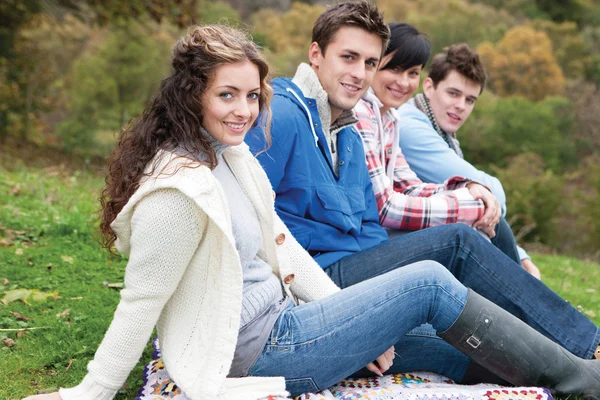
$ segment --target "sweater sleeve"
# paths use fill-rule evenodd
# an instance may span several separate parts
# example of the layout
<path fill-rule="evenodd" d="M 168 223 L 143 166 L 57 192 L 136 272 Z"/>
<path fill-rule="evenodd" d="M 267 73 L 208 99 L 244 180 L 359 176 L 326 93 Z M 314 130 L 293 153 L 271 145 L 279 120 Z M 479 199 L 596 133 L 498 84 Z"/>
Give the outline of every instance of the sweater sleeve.
<path fill-rule="evenodd" d="M 63 400 L 108 400 L 114 397 L 139 359 L 163 308 L 177 287 L 200 242 L 207 218 L 189 197 L 174 189 L 164 189 L 155 191 L 144 198 L 137 204 L 131 220 L 131 248 L 130 257 L 125 272 L 125 287 L 120 294 L 121 298 L 109 328 L 93 359 L 88 365 L 88 374 L 77 387 L 59 390 Z"/>

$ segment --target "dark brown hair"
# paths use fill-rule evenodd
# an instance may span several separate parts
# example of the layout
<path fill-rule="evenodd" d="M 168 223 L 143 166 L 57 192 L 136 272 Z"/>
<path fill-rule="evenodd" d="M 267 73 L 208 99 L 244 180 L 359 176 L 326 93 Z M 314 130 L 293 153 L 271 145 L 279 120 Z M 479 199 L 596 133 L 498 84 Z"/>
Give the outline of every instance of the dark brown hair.
<path fill-rule="evenodd" d="M 437 87 L 438 83 L 444 80 L 453 69 L 468 79 L 481 86 L 480 93 L 483 91 L 486 83 L 486 75 L 483 64 L 480 59 L 478 54 L 469 48 L 467 44 L 461 43 L 445 48 L 443 53 L 438 54 L 433 58 L 428 76 L 432 79 L 434 87 Z"/>
<path fill-rule="evenodd" d="M 172 150 L 177 149 L 185 154 L 196 155 L 204 153 L 208 156 L 207 164 L 213 169 L 216 165 L 216 154 L 206 139 L 200 133 L 203 111 L 201 100 L 203 94 L 210 85 L 218 67 L 225 64 L 249 61 L 258 67 L 261 82 L 260 87 L 259 104 L 261 116 L 257 121 L 261 120 L 266 140 L 270 142 L 269 129 L 271 117 L 269 106 L 272 90 L 268 83 L 269 77 L 269 67 L 256 45 L 242 32 L 222 25 L 192 26 L 187 34 L 174 44 L 172 58 L 172 74 L 162 81 L 160 88 L 151 105 L 138 117 L 125 126 L 122 130 L 115 149 L 109 159 L 105 186 L 100 199 L 102 209 L 100 227 L 103 245 L 110 251 L 116 238 L 110 225 L 137 189 L 146 169 L 160 149 Z"/>
<path fill-rule="evenodd" d="M 322 54 L 324 55 L 327 47 L 338 30 L 345 26 L 349 26 L 361 28 L 370 33 L 374 33 L 382 39 L 382 49 L 386 49 L 390 36 L 390 31 L 381 14 L 373 2 L 366 0 L 345 2 L 330 6 L 320 15 L 313 26 L 312 35 L 312 41 L 318 44 Z"/>

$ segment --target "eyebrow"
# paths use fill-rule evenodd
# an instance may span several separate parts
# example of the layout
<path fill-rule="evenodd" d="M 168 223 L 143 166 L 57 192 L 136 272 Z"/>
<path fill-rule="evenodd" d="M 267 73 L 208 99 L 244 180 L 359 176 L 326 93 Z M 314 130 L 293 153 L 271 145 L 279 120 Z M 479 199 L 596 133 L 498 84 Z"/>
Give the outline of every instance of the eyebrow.
<path fill-rule="evenodd" d="M 240 90 L 240 89 L 234 86 L 230 85 L 222 85 L 217 87 L 219 89 L 226 88 L 235 91 L 239 92 Z M 260 87 L 258 87 L 251 90 L 249 91 L 251 92 L 255 91 L 259 91 L 260 89 Z"/>

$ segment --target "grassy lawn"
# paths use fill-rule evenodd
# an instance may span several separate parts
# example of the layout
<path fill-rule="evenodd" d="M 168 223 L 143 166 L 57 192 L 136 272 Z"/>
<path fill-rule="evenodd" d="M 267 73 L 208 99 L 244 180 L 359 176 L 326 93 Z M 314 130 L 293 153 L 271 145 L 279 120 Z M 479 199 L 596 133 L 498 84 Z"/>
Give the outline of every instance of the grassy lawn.
<path fill-rule="evenodd" d="M 97 242 L 95 219 L 98 193 L 103 183 L 99 173 L 77 172 L 65 167 L 31 168 L 16 165 L 4 166 L 0 162 L 0 299 L 9 294 L 25 300 L 0 303 L 0 399 L 15 399 L 44 390 L 54 390 L 58 387 L 76 385 L 84 375 L 87 363 L 92 357 L 111 319 L 119 298 L 118 288 L 113 288 L 105 283 L 122 283 L 125 262 L 122 258 L 110 256 Z M 534 255 L 534 261 L 539 265 L 546 283 L 589 316 L 596 324 L 600 324 L 600 265 L 566 257 Z M 143 363 L 139 363 L 117 398 L 122 399 L 134 399 L 140 385 Z M 142 359 L 145 363 L 151 358 L 148 346 Z M 32 328 L 20 333 L 19 328 Z"/>

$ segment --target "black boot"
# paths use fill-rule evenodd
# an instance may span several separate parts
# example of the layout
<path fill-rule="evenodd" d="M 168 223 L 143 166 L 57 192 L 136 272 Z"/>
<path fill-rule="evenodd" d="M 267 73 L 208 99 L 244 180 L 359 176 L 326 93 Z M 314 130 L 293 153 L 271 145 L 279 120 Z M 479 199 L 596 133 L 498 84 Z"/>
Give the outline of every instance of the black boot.
<path fill-rule="evenodd" d="M 581 359 L 547 338 L 514 316 L 473 291 L 469 291 L 468 299 L 463 311 L 454 324 L 446 331 L 438 335 L 470 358 L 498 376 L 517 386 L 539 386 L 548 388 L 554 395 L 582 395 L 582 400 L 600 400 L 600 362 Z"/>
<path fill-rule="evenodd" d="M 511 383 L 499 377 L 474 361 L 472 360 L 463 378 L 459 383 L 465 385 L 471 385 L 483 383 L 488 383 L 495 384 L 503 386 L 511 386 Z"/>

